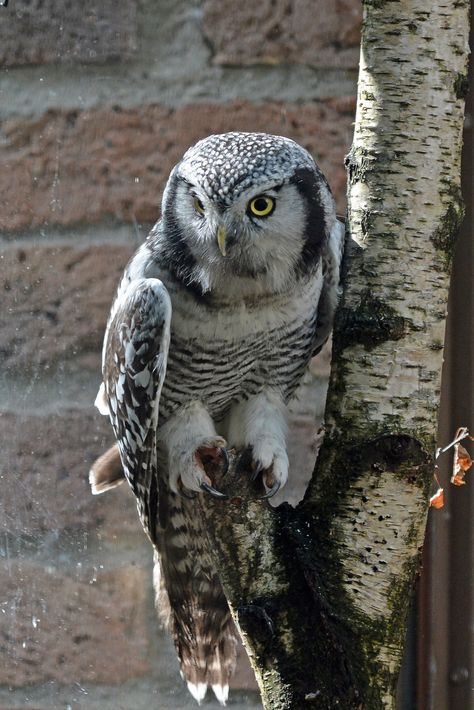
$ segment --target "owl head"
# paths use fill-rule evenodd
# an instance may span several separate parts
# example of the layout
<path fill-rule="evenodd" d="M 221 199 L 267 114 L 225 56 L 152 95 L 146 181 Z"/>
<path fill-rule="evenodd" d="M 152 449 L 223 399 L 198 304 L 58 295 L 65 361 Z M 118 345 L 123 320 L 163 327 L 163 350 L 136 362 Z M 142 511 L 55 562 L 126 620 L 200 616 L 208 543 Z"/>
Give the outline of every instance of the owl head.
<path fill-rule="evenodd" d="M 189 149 L 171 173 L 164 193 L 159 237 L 164 255 L 169 267 L 182 282 L 204 294 L 211 293 L 232 298 L 236 295 L 275 293 L 285 290 L 300 277 L 319 267 L 321 251 L 336 218 L 333 198 L 326 180 L 308 152 L 289 138 L 259 133 L 232 133 L 208 136 Z"/>

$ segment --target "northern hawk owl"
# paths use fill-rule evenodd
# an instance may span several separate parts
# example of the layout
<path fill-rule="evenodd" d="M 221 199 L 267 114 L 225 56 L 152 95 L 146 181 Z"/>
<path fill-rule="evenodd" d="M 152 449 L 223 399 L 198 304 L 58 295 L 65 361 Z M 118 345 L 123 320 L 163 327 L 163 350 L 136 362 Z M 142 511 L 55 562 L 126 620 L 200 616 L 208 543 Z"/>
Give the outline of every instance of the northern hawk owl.
<path fill-rule="evenodd" d="M 207 137 L 189 149 L 171 173 L 163 195 L 162 216 L 126 267 L 109 318 L 103 347 L 103 382 L 95 404 L 110 416 L 118 447 L 101 457 L 91 470 L 92 491 L 98 493 L 118 483 L 124 473 L 137 499 L 141 520 L 155 548 L 157 592 L 180 658 L 181 671 L 193 696 L 200 702 L 210 684 L 220 702 L 225 705 L 236 653 L 235 630 L 216 570 L 210 559 L 193 498 L 196 494 L 222 496 L 204 470 L 203 457 L 211 455 L 225 461 L 227 447 L 244 447 L 252 450 L 254 469 L 260 472 L 265 497 L 270 497 L 287 482 L 286 408 L 310 361 L 328 337 L 336 304 L 344 229 L 336 218 L 334 202 L 326 180 L 308 152 L 289 138 L 258 133 L 235 132 Z"/>

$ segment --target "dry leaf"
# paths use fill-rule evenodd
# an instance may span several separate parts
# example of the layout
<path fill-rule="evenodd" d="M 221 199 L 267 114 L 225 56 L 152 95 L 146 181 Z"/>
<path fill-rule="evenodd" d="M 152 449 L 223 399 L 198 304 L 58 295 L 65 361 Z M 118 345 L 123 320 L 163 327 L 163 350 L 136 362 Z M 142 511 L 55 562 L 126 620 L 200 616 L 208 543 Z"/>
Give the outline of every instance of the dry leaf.
<path fill-rule="evenodd" d="M 429 502 L 429 506 L 438 509 L 442 508 L 444 505 L 444 489 L 440 487 L 433 496 L 430 497 Z"/>
<path fill-rule="evenodd" d="M 464 479 L 465 474 L 472 466 L 473 462 L 467 450 L 458 442 L 454 447 L 453 473 L 451 479 L 451 483 L 458 486 L 464 485 L 466 483 Z"/>
<path fill-rule="evenodd" d="M 429 501 L 429 507 L 432 507 L 436 509 L 441 509 L 444 505 L 444 489 L 441 487 L 436 471 L 433 475 L 433 484 L 432 488 L 435 492 L 430 496 Z"/>

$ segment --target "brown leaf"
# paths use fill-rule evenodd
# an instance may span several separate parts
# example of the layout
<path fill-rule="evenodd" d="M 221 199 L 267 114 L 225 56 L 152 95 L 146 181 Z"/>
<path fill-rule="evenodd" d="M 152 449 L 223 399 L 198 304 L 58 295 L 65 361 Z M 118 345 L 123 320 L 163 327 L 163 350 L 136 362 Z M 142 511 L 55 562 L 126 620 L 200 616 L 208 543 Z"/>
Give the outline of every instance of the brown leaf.
<path fill-rule="evenodd" d="M 458 442 L 454 447 L 453 473 L 451 477 L 451 483 L 458 486 L 464 485 L 466 483 L 464 479 L 465 474 L 472 466 L 473 462 L 467 450 Z"/>
<path fill-rule="evenodd" d="M 429 506 L 438 509 L 442 508 L 444 505 L 444 489 L 440 487 L 433 496 L 430 497 L 429 502 Z"/>
<path fill-rule="evenodd" d="M 444 505 L 444 490 L 441 486 L 436 471 L 433 474 L 433 481 L 431 490 L 434 491 L 430 496 L 429 501 L 429 507 L 432 507 L 436 509 L 442 508 Z"/>

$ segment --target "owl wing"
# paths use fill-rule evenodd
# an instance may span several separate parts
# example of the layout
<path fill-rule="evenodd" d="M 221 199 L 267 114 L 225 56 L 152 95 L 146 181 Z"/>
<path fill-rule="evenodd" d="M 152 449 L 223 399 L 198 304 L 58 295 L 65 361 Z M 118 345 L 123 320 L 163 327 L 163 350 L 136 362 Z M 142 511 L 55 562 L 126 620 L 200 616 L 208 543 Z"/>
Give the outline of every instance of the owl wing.
<path fill-rule="evenodd" d="M 344 249 L 345 231 L 345 226 L 343 222 L 337 219 L 332 228 L 324 251 L 322 256 L 323 285 L 318 305 L 316 326 L 313 343 L 313 358 L 320 352 L 327 340 L 331 331 L 339 294 L 340 268 Z"/>
<path fill-rule="evenodd" d="M 171 304 L 167 290 L 160 280 L 151 278 L 133 280 L 114 305 L 105 336 L 103 356 L 103 383 L 95 404 L 104 413 L 103 403 L 107 408 L 117 441 L 124 473 L 137 499 L 140 516 L 145 529 L 154 542 L 156 527 L 157 502 L 156 435 L 160 394 L 165 377 L 170 336 Z"/>

